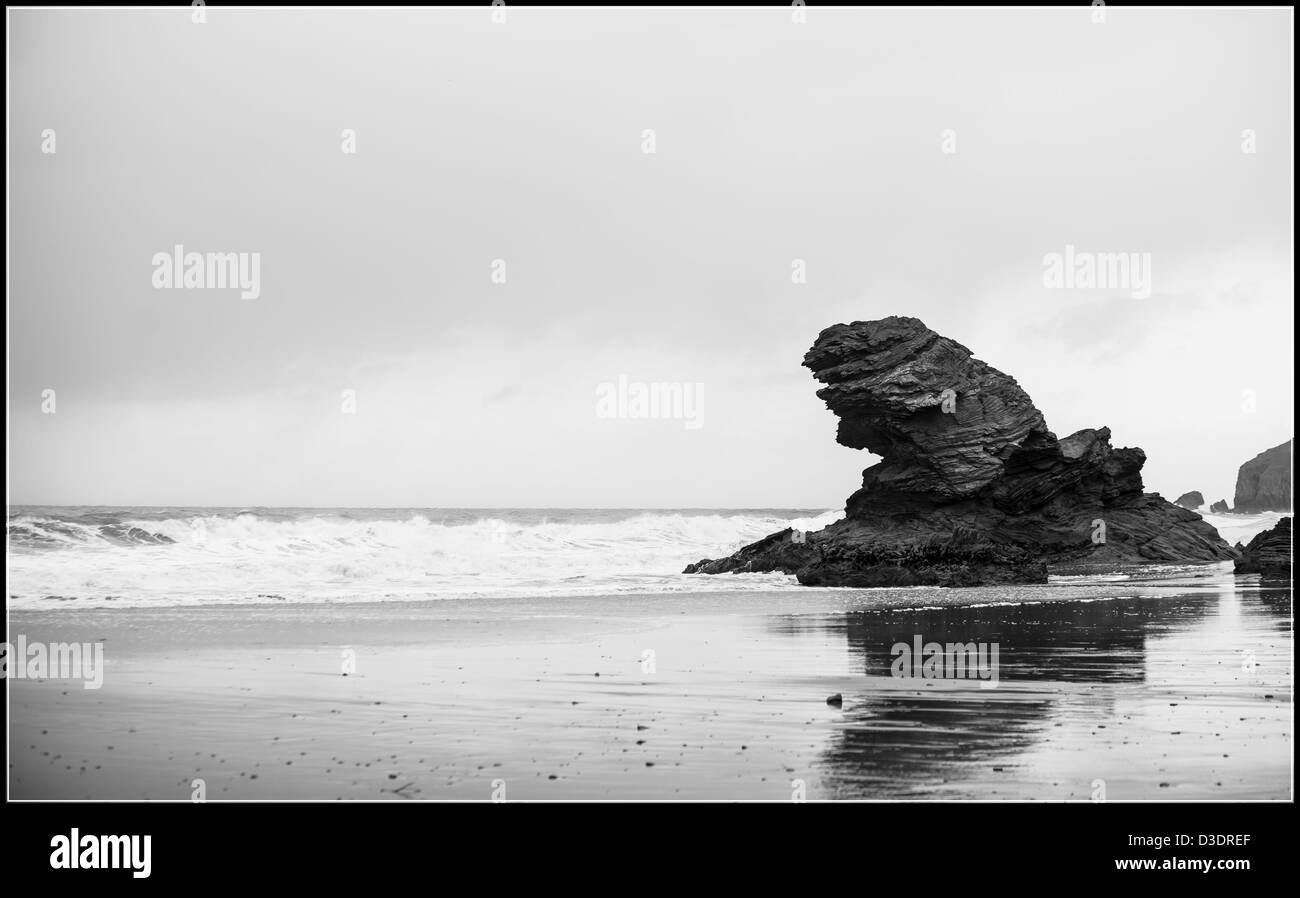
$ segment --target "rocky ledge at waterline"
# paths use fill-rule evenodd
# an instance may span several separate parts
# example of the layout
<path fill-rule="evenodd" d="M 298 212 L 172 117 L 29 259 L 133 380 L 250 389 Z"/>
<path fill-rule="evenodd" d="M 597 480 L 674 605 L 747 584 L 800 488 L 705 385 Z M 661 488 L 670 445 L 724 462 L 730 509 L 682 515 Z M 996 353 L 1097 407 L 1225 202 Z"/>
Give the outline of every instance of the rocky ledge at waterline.
<path fill-rule="evenodd" d="M 846 517 L 817 532 L 779 531 L 727 557 L 688 565 L 685 573 L 784 572 L 806 585 L 839 586 L 956 585 L 1045 582 L 1049 564 L 1115 565 L 1137 563 L 1224 561 L 1236 554 L 1200 516 L 1144 491 L 1140 473 L 1146 455 L 1138 448 L 1111 448 L 1108 428 L 1086 429 L 1060 440 L 1048 428 L 1043 416 L 1013 378 L 972 357 L 970 350 L 910 317 L 834 325 L 822 332 L 802 362 L 824 386 L 817 394 L 839 418 L 838 443 L 874 453 L 884 460 L 863 472 L 863 487 L 846 500 Z"/>
<path fill-rule="evenodd" d="M 1292 574 L 1292 518 L 1284 517 L 1272 528 L 1258 534 L 1244 547 L 1240 543 L 1235 547 L 1241 556 L 1234 564 L 1234 572 L 1238 574 L 1258 573 L 1264 581 L 1290 581 Z"/>

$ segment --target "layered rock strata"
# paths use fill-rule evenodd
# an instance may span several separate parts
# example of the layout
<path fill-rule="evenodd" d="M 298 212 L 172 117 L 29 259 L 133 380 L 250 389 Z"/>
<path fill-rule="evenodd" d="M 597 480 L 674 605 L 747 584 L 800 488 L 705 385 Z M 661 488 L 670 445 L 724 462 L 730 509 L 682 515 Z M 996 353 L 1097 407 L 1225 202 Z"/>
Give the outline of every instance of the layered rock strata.
<path fill-rule="evenodd" d="M 1086 429 L 1059 440 L 1048 428 L 1043 415 L 1013 378 L 975 358 L 966 347 L 927 328 L 916 318 L 893 317 L 826 328 L 802 361 L 824 386 L 816 393 L 839 419 L 837 441 L 848 447 L 868 450 L 883 460 L 864 471 L 862 487 L 847 499 L 845 518 L 815 533 L 781 531 L 721 559 L 705 559 L 686 567 L 686 574 L 782 570 L 806 585 L 847 586 L 926 585 L 962 586 L 1046 581 L 1049 564 L 1076 562 L 1110 565 L 1159 562 L 1212 562 L 1230 559 L 1236 554 L 1200 516 L 1143 490 L 1141 448 L 1112 448 L 1108 428 Z"/>

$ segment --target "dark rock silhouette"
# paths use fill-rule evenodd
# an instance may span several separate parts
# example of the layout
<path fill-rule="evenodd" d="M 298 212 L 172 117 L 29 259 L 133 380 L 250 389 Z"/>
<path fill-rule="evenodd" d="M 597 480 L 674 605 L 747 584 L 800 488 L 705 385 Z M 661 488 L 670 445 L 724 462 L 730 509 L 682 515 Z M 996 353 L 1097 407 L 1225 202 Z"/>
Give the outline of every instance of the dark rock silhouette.
<path fill-rule="evenodd" d="M 1174 504 L 1189 510 L 1194 510 L 1204 505 L 1205 501 L 1203 495 L 1198 491 L 1192 491 L 1182 495 L 1174 501 Z"/>
<path fill-rule="evenodd" d="M 1265 580 L 1291 581 L 1292 537 L 1292 518 L 1284 517 L 1271 529 L 1258 534 L 1245 546 L 1238 544 L 1236 548 L 1241 556 L 1234 564 L 1235 573 L 1240 574 L 1258 573 Z"/>
<path fill-rule="evenodd" d="M 1251 513 L 1265 511 L 1277 511 L 1290 512 L 1292 508 L 1291 487 L 1291 440 L 1263 452 L 1240 467 L 1235 490 L 1234 511 L 1240 513 Z"/>
<path fill-rule="evenodd" d="M 1230 509 L 1226 500 L 1219 500 L 1211 505 L 1210 510 L 1213 513 L 1222 514 L 1229 513 Z"/>
<path fill-rule="evenodd" d="M 689 564 L 686 574 L 778 570 L 795 574 L 802 585 L 850 586 L 921 585 L 969 586 L 990 583 L 1043 582 L 1049 563 L 1215 562 L 1235 557 L 1231 549 L 1200 516 L 1144 491 L 1140 471 L 1146 457 L 1140 448 L 1111 448 L 1108 428 L 1087 429 L 1058 440 L 1028 396 L 1011 377 L 974 358 L 966 347 L 933 331 L 915 318 L 893 317 L 838 326 L 824 330 L 802 362 L 824 386 L 817 394 L 839 418 L 838 443 L 878 454 L 883 460 L 863 473 L 863 486 L 847 500 L 845 518 L 815 533 L 778 532 L 725 558 Z"/>

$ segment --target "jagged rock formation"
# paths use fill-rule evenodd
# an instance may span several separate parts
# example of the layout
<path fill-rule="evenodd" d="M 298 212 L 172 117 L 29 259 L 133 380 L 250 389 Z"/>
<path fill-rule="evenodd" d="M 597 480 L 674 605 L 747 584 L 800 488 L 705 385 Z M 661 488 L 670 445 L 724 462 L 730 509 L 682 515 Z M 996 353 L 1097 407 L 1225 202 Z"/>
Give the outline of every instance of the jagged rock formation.
<path fill-rule="evenodd" d="M 1233 558 L 1234 552 L 1200 516 L 1144 491 L 1140 474 L 1146 456 L 1139 448 L 1112 449 L 1107 428 L 1088 429 L 1059 440 L 1016 380 L 973 357 L 966 347 L 933 331 L 915 318 L 891 317 L 880 320 L 836 325 L 823 331 L 802 362 L 824 386 L 817 394 L 840 419 L 837 440 L 846 447 L 865 448 L 884 459 L 864 472 L 862 488 L 847 499 L 845 518 L 813 534 L 775 533 L 725 558 L 689 564 L 686 574 L 778 570 L 794 574 L 804 585 L 967 585 L 1045 581 L 1048 563 L 1214 562 Z"/>
<path fill-rule="evenodd" d="M 1273 528 L 1258 534 L 1245 546 L 1238 544 L 1235 549 L 1242 555 L 1234 564 L 1235 574 L 1259 573 L 1263 580 L 1291 581 L 1292 537 L 1292 518 L 1281 518 Z"/>
<path fill-rule="evenodd" d="M 1194 510 L 1204 505 L 1205 501 L 1203 495 L 1198 491 L 1192 491 L 1182 495 L 1174 501 L 1174 504 L 1189 510 Z"/>
<path fill-rule="evenodd" d="M 1221 514 L 1225 514 L 1230 512 L 1228 504 L 1225 500 L 1219 500 L 1211 505 L 1210 510 L 1211 513 Z"/>
<path fill-rule="evenodd" d="M 1264 511 L 1277 511 L 1290 512 L 1292 508 L 1291 487 L 1291 440 L 1263 452 L 1240 467 L 1235 490 L 1234 511 L 1240 513 L 1252 513 Z"/>

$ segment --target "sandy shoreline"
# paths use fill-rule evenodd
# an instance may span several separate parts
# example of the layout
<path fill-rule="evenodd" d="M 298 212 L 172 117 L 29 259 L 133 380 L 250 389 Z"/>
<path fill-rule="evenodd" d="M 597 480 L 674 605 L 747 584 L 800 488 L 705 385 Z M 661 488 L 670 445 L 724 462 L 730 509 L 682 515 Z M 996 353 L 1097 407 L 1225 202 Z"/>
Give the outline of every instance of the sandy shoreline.
<path fill-rule="evenodd" d="M 209 799 L 655 799 L 928 798 L 1090 800 L 1102 781 L 1107 799 L 1285 799 L 1290 798 L 1291 646 L 1289 593 L 1226 577 L 1192 587 L 1133 586 L 1105 591 L 1124 599 L 879 610 L 880 594 L 818 591 L 564 599 L 13 612 L 9 632 L 48 642 L 103 641 L 107 666 L 101 690 L 68 680 L 10 680 L 11 799 L 190 799 L 198 777 Z M 928 639 L 999 642 L 1001 669 L 997 689 L 981 689 L 974 681 L 902 679 L 890 675 L 890 646 L 917 633 Z M 345 647 L 355 652 L 355 673 L 343 677 Z M 826 704 L 832 693 L 843 693 L 843 707 Z"/>

